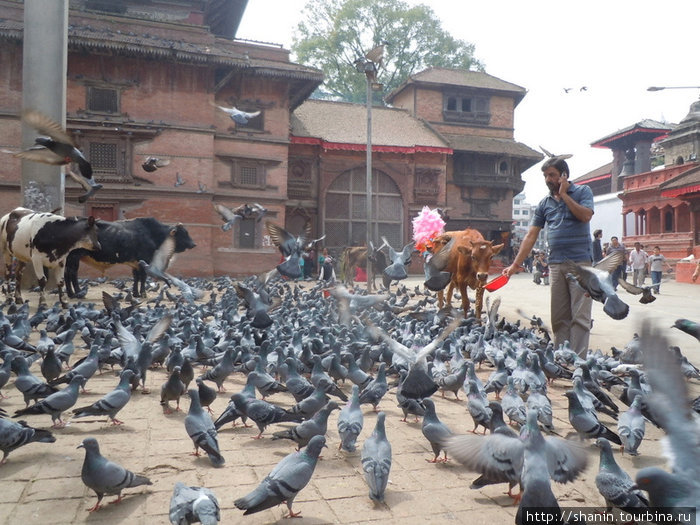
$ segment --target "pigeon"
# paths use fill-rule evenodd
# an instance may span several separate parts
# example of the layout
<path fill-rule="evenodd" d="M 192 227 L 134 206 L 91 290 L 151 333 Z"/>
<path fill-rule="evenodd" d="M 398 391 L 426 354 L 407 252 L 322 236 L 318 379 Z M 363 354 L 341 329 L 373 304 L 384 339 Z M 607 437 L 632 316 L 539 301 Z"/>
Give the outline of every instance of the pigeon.
<path fill-rule="evenodd" d="M 72 169 L 67 169 L 65 173 L 85 190 L 85 193 L 78 197 L 78 203 L 84 203 L 98 191 L 103 188 L 102 184 L 98 183 L 92 178 L 86 178 L 77 174 Z"/>
<path fill-rule="evenodd" d="M 363 414 L 360 406 L 359 397 L 359 386 L 353 385 L 350 399 L 346 406 L 342 408 L 339 414 L 337 423 L 338 431 L 341 441 L 338 448 L 349 452 L 354 452 L 356 449 L 356 441 L 363 427 Z"/>
<path fill-rule="evenodd" d="M 503 411 L 508 418 L 511 425 L 514 421 L 519 425 L 525 425 L 526 421 L 526 407 L 525 403 L 515 389 L 513 381 L 510 376 L 507 381 L 507 389 L 501 400 L 501 406 Z M 551 420 L 551 406 L 550 408 L 550 422 Z"/>
<path fill-rule="evenodd" d="M 173 400 L 177 402 L 176 411 L 180 410 L 179 404 L 180 402 L 180 397 L 185 394 L 187 386 L 182 382 L 181 375 L 181 366 L 175 366 L 168 379 L 161 387 L 161 398 L 160 403 L 163 407 L 164 413 L 168 414 L 172 413 L 169 402 Z"/>
<path fill-rule="evenodd" d="M 126 368 L 121 374 L 118 386 L 113 390 L 91 405 L 84 407 L 73 409 L 73 417 L 79 418 L 89 416 L 108 416 L 112 425 L 119 425 L 124 423 L 116 418 L 117 413 L 126 406 L 131 396 L 131 389 L 130 382 L 134 372 Z"/>
<path fill-rule="evenodd" d="M 325 435 L 327 429 L 328 417 L 332 411 L 340 407 L 335 401 L 330 401 L 311 418 L 297 425 L 293 428 L 273 433 L 272 440 L 283 439 L 289 439 L 294 441 L 298 444 L 298 449 L 307 445 L 312 437 L 318 435 Z"/>
<path fill-rule="evenodd" d="M 159 168 L 165 167 L 170 164 L 170 160 L 166 159 L 161 159 L 154 157 L 149 156 L 142 164 L 143 170 L 150 173 L 155 172 Z"/>
<path fill-rule="evenodd" d="M 681 318 L 682 319 L 677 319 L 672 327 L 680 330 L 690 335 L 700 341 L 700 323 L 695 322 L 687 319 Z"/>
<path fill-rule="evenodd" d="M 28 426 L 25 421 L 16 422 L 0 417 L 0 449 L 3 453 L 2 461 L 0 459 L 0 465 L 5 463 L 10 452 L 27 444 L 34 442 L 52 443 L 57 440 L 49 431 Z"/>
<path fill-rule="evenodd" d="M 213 413 L 210 406 L 217 398 L 217 391 L 205 384 L 201 378 L 197 378 L 195 381 L 197 385 L 201 405 L 206 408 L 211 415 Z"/>
<path fill-rule="evenodd" d="M 83 377 L 86 383 L 96 372 L 99 366 L 98 359 L 99 346 L 93 345 L 90 349 L 88 354 L 85 359 L 75 365 L 71 371 L 49 383 L 52 387 L 61 384 L 69 383 L 74 376 L 79 375 Z"/>
<path fill-rule="evenodd" d="M 277 271 L 282 275 L 291 279 L 296 279 L 301 277 L 301 270 L 300 263 L 301 253 L 307 243 L 306 239 L 311 235 L 311 222 L 307 221 L 304 227 L 304 233 L 296 237 L 281 227 L 267 220 L 265 224 L 268 233 L 274 245 L 277 246 L 284 258 L 283 262 L 276 266 Z"/>
<path fill-rule="evenodd" d="M 643 399 L 641 395 L 637 395 L 629 409 L 620 415 L 617 427 L 618 433 L 622 442 L 622 450 L 633 456 L 639 455 L 637 451 L 644 437 L 645 431 L 645 420 L 642 414 L 642 405 Z"/>
<path fill-rule="evenodd" d="M 324 390 L 320 384 L 319 387 L 315 389 L 311 395 L 303 399 L 287 411 L 293 414 L 299 414 L 304 419 L 309 419 L 331 399 L 326 394 Z"/>
<path fill-rule="evenodd" d="M 62 366 L 60 361 L 56 355 L 54 346 L 53 344 L 47 348 L 42 361 L 40 368 L 42 375 L 47 382 L 50 382 L 59 377 L 62 371 Z"/>
<path fill-rule="evenodd" d="M 169 518 L 172 525 L 188 525 L 199 522 L 203 525 L 217 525 L 221 519 L 219 502 L 213 492 L 207 488 L 188 486 L 183 483 L 178 481 L 174 487 L 170 503 L 169 514 Z"/>
<path fill-rule="evenodd" d="M 422 432 L 424 436 L 429 442 L 434 454 L 434 458 L 425 460 L 431 463 L 448 462 L 447 451 L 442 449 L 442 445 L 452 433 L 448 426 L 441 422 L 436 413 L 434 402 L 430 399 L 426 399 L 422 402 L 425 407 L 425 413 L 422 425 Z M 441 449 L 444 453 L 444 459 L 439 459 Z"/>
<path fill-rule="evenodd" d="M 540 390 L 533 390 L 528 397 L 527 402 L 527 407 L 528 411 L 534 411 L 537 415 L 537 419 L 539 422 L 547 432 L 554 432 L 552 413 L 552 407 L 549 398 Z"/>
<path fill-rule="evenodd" d="M 385 413 L 379 411 L 374 431 L 365 441 L 362 449 L 361 462 L 365 477 L 369 487 L 369 498 L 376 502 L 384 502 L 386 487 L 388 483 L 392 460 L 392 452 L 391 445 L 386 436 L 385 423 Z"/>
<path fill-rule="evenodd" d="M 255 203 L 251 204 L 246 203 L 233 209 L 231 209 L 221 204 L 214 204 L 214 208 L 225 222 L 220 228 L 224 231 L 229 231 L 237 220 L 245 219 L 255 217 L 259 222 L 268 210 L 259 204 Z"/>
<path fill-rule="evenodd" d="M 174 184 L 174 187 L 178 187 L 184 185 L 186 182 L 181 176 L 179 172 L 177 172 L 176 175 L 176 180 Z"/>
<path fill-rule="evenodd" d="M 234 501 L 234 505 L 239 509 L 245 510 L 244 515 L 252 514 L 273 507 L 285 501 L 289 512 L 288 517 L 298 517 L 302 512 L 294 513 L 292 507 L 295 497 L 309 482 L 315 469 L 320 454 L 325 445 L 326 440 L 324 436 L 318 435 L 312 438 L 304 449 L 285 456 L 263 480 L 257 488 L 247 495 Z"/>
<path fill-rule="evenodd" d="M 495 392 L 495 396 L 497 400 L 500 400 L 500 393 L 507 383 L 509 377 L 508 372 L 505 366 L 505 359 L 498 359 L 496 363 L 497 369 L 490 375 L 488 380 L 484 387 L 484 392 L 488 393 Z"/>
<path fill-rule="evenodd" d="M 396 281 L 406 279 L 408 276 L 406 268 L 411 262 L 411 257 L 414 250 L 414 243 L 409 243 L 404 246 L 401 252 L 396 252 L 391 246 L 385 237 L 381 237 L 383 242 L 388 248 L 390 264 L 384 268 L 383 273 L 390 281 Z"/>
<path fill-rule="evenodd" d="M 84 484 L 95 492 L 98 499 L 95 505 L 88 512 L 97 511 L 104 496 L 115 494 L 119 497 L 110 503 L 119 503 L 122 499 L 121 493 L 123 489 L 136 487 L 144 485 L 152 485 L 151 481 L 146 477 L 138 475 L 107 459 L 101 455 L 98 442 L 95 438 L 89 437 L 83 440 L 77 448 L 85 448 L 85 458 L 82 466 L 81 477 Z"/>
<path fill-rule="evenodd" d="M 650 507 L 682 508 L 687 506 L 698 510 L 700 499 L 700 452 L 696 433 L 689 431 L 694 425 L 687 389 L 679 364 L 674 353 L 668 350 L 668 340 L 646 321 L 642 326 L 640 341 L 643 352 L 643 359 L 652 391 L 647 400 L 653 415 L 667 433 L 672 456 L 673 472 L 667 472 L 658 467 L 646 467 L 639 470 L 635 478 L 637 487 L 648 492 Z"/>
<path fill-rule="evenodd" d="M 627 282 L 622 278 L 618 279 L 618 284 L 629 293 L 635 295 L 639 295 L 643 296 L 638 301 L 643 304 L 648 304 L 655 301 L 657 298 L 653 293 L 654 285 L 643 286 L 639 287 Z"/>
<path fill-rule="evenodd" d="M 191 389 L 187 391 L 190 398 L 190 407 L 184 422 L 186 431 L 192 440 L 195 448 L 194 455 L 199 456 L 199 448 L 203 449 L 207 454 L 211 462 L 214 467 L 223 467 L 225 460 L 219 450 L 216 430 L 213 422 L 211 418 L 203 409 L 200 400 L 198 390 Z"/>
<path fill-rule="evenodd" d="M 437 383 L 443 398 L 445 397 L 445 391 L 452 391 L 455 395 L 456 399 L 459 400 L 458 392 L 463 387 L 467 374 L 468 363 L 466 361 L 461 365 L 460 369 L 453 373 L 442 377 L 437 380 Z"/>
<path fill-rule="evenodd" d="M 43 382 L 36 377 L 29 371 L 29 367 L 26 359 L 21 356 L 17 356 L 12 359 L 12 369 L 17 375 L 14 385 L 23 395 L 25 403 L 28 407 L 30 401 L 36 401 L 40 399 L 45 398 L 59 390 Z"/>
<path fill-rule="evenodd" d="M 484 426 L 484 435 L 488 429 L 492 414 L 491 409 L 490 409 L 479 391 L 475 381 L 471 380 L 469 381 L 468 402 L 468 409 L 474 423 L 474 428 L 471 433 L 476 433 L 477 428 L 480 426 Z"/>
<path fill-rule="evenodd" d="M 228 108 L 214 104 L 212 104 L 222 111 L 228 114 L 229 116 L 236 124 L 244 126 L 248 124 L 249 120 L 253 119 L 260 115 L 262 111 L 248 112 L 242 111 L 234 107 Z"/>
<path fill-rule="evenodd" d="M 303 416 L 299 414 L 293 414 L 277 406 L 262 400 L 252 399 L 241 393 L 236 393 L 231 398 L 237 411 L 248 418 L 255 422 L 259 430 L 259 434 L 253 439 L 260 439 L 267 426 L 274 423 L 285 422 L 302 422 Z"/>
<path fill-rule="evenodd" d="M 16 411 L 14 417 L 16 418 L 28 414 L 48 414 L 52 417 L 53 424 L 52 428 L 64 428 L 66 423 L 62 421 L 61 416 L 63 412 L 71 408 L 77 402 L 80 387 L 84 385 L 84 378 L 79 375 L 75 375 L 71 380 L 68 386 L 64 389 L 54 393 L 34 405 Z"/>
<path fill-rule="evenodd" d="M 569 400 L 568 414 L 570 423 L 581 439 L 603 437 L 619 445 L 623 445 L 619 436 L 599 422 L 595 412 L 587 412 L 581 404 L 575 392 L 567 390 L 564 394 Z"/>
<path fill-rule="evenodd" d="M 232 348 L 228 348 L 224 353 L 220 361 L 213 367 L 205 372 L 201 377 L 202 380 L 214 382 L 217 386 L 218 392 L 225 392 L 223 385 L 226 379 L 234 372 L 235 368 L 234 363 L 238 354 L 236 350 Z"/>
<path fill-rule="evenodd" d="M 571 482 L 586 469 L 588 456 L 585 449 L 569 441 L 554 437 L 545 438 L 540 432 L 537 420 L 537 411 L 528 409 L 526 424 L 518 437 L 497 432 L 488 436 L 462 435 L 453 435 L 445 441 L 444 447 L 454 458 L 471 470 L 481 473 L 494 483 L 501 482 L 508 482 L 512 488 L 526 476 L 528 467 L 538 464 L 544 468 L 544 472 L 538 472 L 537 477 L 543 475 L 560 483 Z M 509 496 L 514 497 L 509 489 Z"/>
<path fill-rule="evenodd" d="M 377 375 L 360 393 L 359 398 L 360 404 L 372 404 L 374 412 L 377 412 L 377 406 L 388 390 L 388 385 L 386 380 L 385 363 L 381 363 L 378 368 Z"/>
<path fill-rule="evenodd" d="M 629 306 L 618 297 L 613 287 L 611 273 L 624 262 L 625 256 L 624 252 L 614 252 L 599 261 L 593 266 L 581 266 L 571 261 L 564 262 L 562 267 L 568 278 L 579 285 L 593 300 L 603 303 L 603 311 L 613 319 L 620 320 L 628 316 Z"/>
<path fill-rule="evenodd" d="M 297 403 L 310 395 L 314 392 L 314 386 L 304 377 L 298 373 L 297 362 L 292 356 L 285 359 L 288 369 L 288 376 L 285 385 L 294 398 Z"/>
<path fill-rule="evenodd" d="M 600 456 L 599 471 L 595 479 L 596 486 L 606 502 L 606 511 L 608 512 L 614 507 L 619 508 L 627 512 L 635 512 L 635 509 L 647 508 L 649 503 L 639 490 L 634 487 L 634 483 L 628 474 L 618 466 L 614 458 L 610 443 L 606 438 L 597 438 L 596 444 L 600 449 Z"/>
<path fill-rule="evenodd" d="M 11 376 L 11 372 L 12 360 L 8 354 L 4 354 L 4 361 L 0 369 L 0 389 L 2 389 L 8 382 Z M 58 373 L 54 376 L 57 377 L 60 375 L 61 368 L 59 362 L 58 369 Z M 7 397 L 0 392 L 0 399 L 4 399 Z"/>

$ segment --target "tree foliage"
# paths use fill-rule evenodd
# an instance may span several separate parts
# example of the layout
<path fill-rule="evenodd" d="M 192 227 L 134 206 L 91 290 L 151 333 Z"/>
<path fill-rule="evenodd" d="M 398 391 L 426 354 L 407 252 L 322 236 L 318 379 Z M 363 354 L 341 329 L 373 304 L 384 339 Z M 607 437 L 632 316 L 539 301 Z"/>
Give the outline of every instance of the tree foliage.
<path fill-rule="evenodd" d="M 402 0 L 309 0 L 303 12 L 303 18 L 296 30 L 292 47 L 297 62 L 323 70 L 326 80 L 314 96 L 356 102 L 365 101 L 366 85 L 365 76 L 356 69 L 354 62 L 385 40 L 390 43 L 386 48 L 382 67 L 378 70 L 377 81 L 383 84 L 383 94 L 388 94 L 412 74 L 430 67 L 441 67 L 483 70 L 483 66 L 474 56 L 474 45 L 454 38 L 442 29 L 440 22 L 432 10 L 424 5 L 410 6 Z"/>

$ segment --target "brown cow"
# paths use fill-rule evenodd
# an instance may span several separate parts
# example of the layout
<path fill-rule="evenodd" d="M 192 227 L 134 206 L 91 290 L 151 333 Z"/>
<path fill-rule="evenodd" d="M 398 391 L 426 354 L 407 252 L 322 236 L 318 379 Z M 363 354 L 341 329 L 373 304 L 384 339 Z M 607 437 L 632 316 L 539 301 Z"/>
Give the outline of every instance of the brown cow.
<path fill-rule="evenodd" d="M 348 286 L 352 286 L 354 281 L 355 271 L 357 267 L 366 269 L 367 263 L 367 249 L 363 246 L 348 247 L 343 250 L 340 259 L 340 263 L 341 267 L 340 272 L 342 281 Z M 386 258 L 381 249 L 384 245 L 376 249 L 372 246 L 370 252 L 370 260 L 373 264 L 374 278 L 376 279 L 377 275 L 381 275 L 386 265 Z M 385 289 L 389 285 L 384 282 Z"/>
<path fill-rule="evenodd" d="M 451 277 L 446 298 L 443 297 L 443 290 L 438 291 L 438 307 L 442 308 L 444 302 L 450 307 L 453 292 L 455 287 L 459 289 L 462 299 L 462 307 L 466 318 L 469 309 L 470 303 L 467 293 L 467 286 L 477 291 L 477 297 L 475 307 L 477 318 L 481 315 L 483 292 L 483 287 L 488 277 L 489 267 L 493 257 L 500 252 L 504 244 L 494 246 L 492 241 L 486 241 L 478 230 L 466 229 L 462 231 L 447 232 L 433 240 L 433 246 L 430 251 L 434 254 L 431 264 L 438 269 L 451 273 Z M 445 250 L 442 249 L 453 239 L 452 246 Z"/>

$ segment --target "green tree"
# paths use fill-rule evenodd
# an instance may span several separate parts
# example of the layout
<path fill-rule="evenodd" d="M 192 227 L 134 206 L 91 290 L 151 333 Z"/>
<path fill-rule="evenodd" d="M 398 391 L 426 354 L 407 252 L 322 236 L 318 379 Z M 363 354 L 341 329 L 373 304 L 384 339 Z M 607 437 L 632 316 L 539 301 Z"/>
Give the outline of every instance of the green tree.
<path fill-rule="evenodd" d="M 353 63 L 384 40 L 389 42 L 385 50 L 383 64 L 378 68 L 377 81 L 383 84 L 383 94 L 387 94 L 397 87 L 412 74 L 430 67 L 441 67 L 483 70 L 483 66 L 474 56 L 474 45 L 454 38 L 442 29 L 440 22 L 431 9 L 424 5 L 411 6 L 400 0 L 309 0 L 303 12 L 303 18 L 296 30 L 292 47 L 297 62 L 320 69 L 325 73 L 325 82 L 313 96 L 320 98 L 328 98 L 356 102 L 365 101 L 366 85 L 365 77 L 356 68 Z"/>

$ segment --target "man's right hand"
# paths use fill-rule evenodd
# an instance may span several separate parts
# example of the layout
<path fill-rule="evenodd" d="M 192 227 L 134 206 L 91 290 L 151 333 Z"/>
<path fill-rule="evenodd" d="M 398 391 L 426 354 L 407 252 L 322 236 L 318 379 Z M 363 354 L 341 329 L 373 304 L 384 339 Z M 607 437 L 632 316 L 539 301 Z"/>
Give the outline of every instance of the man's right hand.
<path fill-rule="evenodd" d="M 520 266 L 514 263 L 507 267 L 503 270 L 502 274 L 508 276 L 506 277 L 511 277 L 512 275 L 516 273 L 520 270 Z"/>

